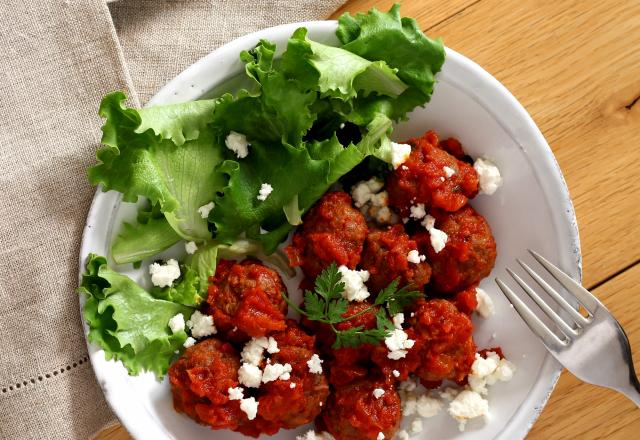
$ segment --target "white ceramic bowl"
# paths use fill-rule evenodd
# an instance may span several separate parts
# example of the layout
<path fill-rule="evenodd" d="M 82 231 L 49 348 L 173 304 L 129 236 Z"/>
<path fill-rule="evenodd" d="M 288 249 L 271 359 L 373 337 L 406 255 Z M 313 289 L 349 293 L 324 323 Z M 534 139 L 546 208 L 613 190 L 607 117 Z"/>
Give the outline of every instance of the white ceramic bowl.
<path fill-rule="evenodd" d="M 498 257 L 495 270 L 481 285 L 492 297 L 496 305 L 496 314 L 487 320 L 477 319 L 475 338 L 479 348 L 501 346 L 509 359 L 517 365 L 518 370 L 512 382 L 495 384 L 490 390 L 491 419 L 486 423 L 470 423 L 466 432 L 458 433 L 457 424 L 444 413 L 426 421 L 422 438 L 454 439 L 518 439 L 524 437 L 544 406 L 558 378 L 561 368 L 526 327 L 493 283 L 493 278 L 517 257 L 526 258 L 526 248 L 537 249 L 577 279 L 581 276 L 581 261 L 578 234 L 574 212 L 564 180 L 551 151 L 532 119 L 512 95 L 495 79 L 480 67 L 460 54 L 447 48 L 447 57 L 432 99 L 426 108 L 413 111 L 409 120 L 395 127 L 394 138 L 399 141 L 433 128 L 442 136 L 456 136 L 471 156 L 485 156 L 497 163 L 504 177 L 504 185 L 492 196 L 479 195 L 471 204 L 488 219 L 497 241 Z M 99 383 L 110 405 L 128 431 L 138 440 L 186 439 L 230 439 L 243 437 L 230 431 L 212 431 L 173 411 L 168 382 L 157 383 L 150 374 L 130 378 L 120 364 L 105 361 L 101 349 L 89 343 L 90 358 Z M 310 39 L 336 45 L 334 20 L 284 25 L 263 30 L 232 41 L 191 66 L 160 90 L 148 105 L 154 105 L 198 99 L 235 86 L 244 66 L 238 59 L 239 51 L 252 48 L 262 37 L 276 42 L 281 51 L 292 32 L 299 26 L 308 27 Z M 80 254 L 81 268 L 89 251 L 107 256 L 111 238 L 123 219 L 135 217 L 135 205 L 121 203 L 118 193 L 96 193 L 89 213 Z M 117 268 L 144 284 L 143 269 L 138 271 L 124 266 Z M 280 431 L 276 438 L 291 439 L 308 427 L 291 431 Z M 179 252 L 179 244 L 166 254 Z"/>

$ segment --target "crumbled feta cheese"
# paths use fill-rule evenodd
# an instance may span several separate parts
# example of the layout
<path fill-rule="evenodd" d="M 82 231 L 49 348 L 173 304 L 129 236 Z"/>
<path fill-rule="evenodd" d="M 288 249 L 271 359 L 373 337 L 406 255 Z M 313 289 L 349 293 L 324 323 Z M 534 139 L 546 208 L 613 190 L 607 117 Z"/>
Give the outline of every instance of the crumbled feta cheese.
<path fill-rule="evenodd" d="M 476 310 L 483 318 L 487 318 L 495 313 L 495 307 L 491 298 L 484 290 L 480 288 L 476 288 L 476 295 L 477 305 Z"/>
<path fill-rule="evenodd" d="M 240 405 L 240 409 L 246 414 L 248 419 L 252 420 L 256 418 L 259 402 L 256 401 L 254 397 L 250 397 L 242 399 Z"/>
<path fill-rule="evenodd" d="M 400 376 L 400 372 L 397 370 L 393 370 L 392 373 L 394 377 L 398 378 Z"/>
<path fill-rule="evenodd" d="M 478 175 L 479 185 L 479 192 L 484 194 L 491 195 L 502 185 L 502 178 L 499 170 L 494 163 L 486 159 L 478 158 L 474 163 L 474 168 Z"/>
<path fill-rule="evenodd" d="M 417 399 L 415 395 L 411 394 L 410 394 L 402 401 L 403 413 L 402 411 L 403 416 L 409 416 L 413 415 L 417 413 Z"/>
<path fill-rule="evenodd" d="M 189 254 L 194 254 L 197 250 L 198 248 L 195 242 L 194 241 L 190 241 L 186 243 L 185 244 L 185 249 L 188 255 Z"/>
<path fill-rule="evenodd" d="M 229 388 L 228 389 L 228 395 L 230 400 L 242 400 L 244 396 L 243 393 L 243 388 L 239 387 L 231 387 Z"/>
<path fill-rule="evenodd" d="M 430 241 L 433 249 L 435 253 L 439 253 L 445 246 L 448 240 L 448 237 L 446 233 L 433 227 L 429 231 L 430 237 Z"/>
<path fill-rule="evenodd" d="M 410 207 L 410 217 L 415 219 L 418 220 L 424 218 L 427 214 L 425 208 L 425 206 L 422 202 L 418 204 Z"/>
<path fill-rule="evenodd" d="M 422 226 L 428 231 L 429 231 L 435 227 L 435 219 L 434 217 L 430 215 L 426 215 L 421 223 Z"/>
<path fill-rule="evenodd" d="M 262 379 L 262 372 L 257 366 L 247 363 L 243 363 L 238 372 L 238 379 L 240 383 L 248 387 L 254 388 L 258 388 L 260 386 Z"/>
<path fill-rule="evenodd" d="M 397 313 L 397 314 L 393 316 L 392 320 L 395 328 L 398 329 L 402 329 L 402 325 L 404 322 L 404 314 L 402 313 Z"/>
<path fill-rule="evenodd" d="M 406 170 L 410 169 L 405 165 L 403 165 L 402 164 L 401 169 Z"/>
<path fill-rule="evenodd" d="M 199 212 L 202 218 L 207 219 L 212 209 L 213 211 L 214 206 L 215 206 L 213 201 L 212 201 L 207 204 L 204 205 L 199 208 L 198 209 L 198 213 Z"/>
<path fill-rule="evenodd" d="M 362 181 L 354 186 L 351 193 L 354 203 L 357 208 L 361 208 L 370 201 L 372 197 L 382 189 L 384 185 L 383 181 L 374 177 L 366 181 Z"/>
<path fill-rule="evenodd" d="M 390 352 L 387 355 L 388 359 L 397 360 L 405 357 L 409 349 L 413 347 L 415 341 L 408 338 L 408 335 L 403 330 L 399 329 L 395 329 L 385 340 L 385 344 Z"/>
<path fill-rule="evenodd" d="M 265 201 L 270 194 L 272 193 L 273 189 L 271 185 L 267 183 L 263 183 L 261 186 L 257 199 L 261 201 Z"/>
<path fill-rule="evenodd" d="M 313 430 L 308 430 L 305 434 L 296 436 L 296 440 L 334 440 L 334 437 L 330 434 L 326 432 L 323 432 L 317 433 Z"/>
<path fill-rule="evenodd" d="M 391 158 L 392 164 L 394 168 L 398 168 L 402 164 L 408 159 L 411 153 L 411 146 L 408 144 L 401 144 L 393 142 L 391 144 Z"/>
<path fill-rule="evenodd" d="M 345 286 L 342 296 L 349 301 L 363 302 L 370 294 L 364 282 L 368 281 L 370 275 L 368 271 L 351 270 L 342 264 L 338 269 L 342 276 L 342 280 Z"/>
<path fill-rule="evenodd" d="M 307 362 L 308 367 L 310 372 L 314 374 L 321 374 L 322 372 L 322 367 L 321 365 L 323 362 L 317 354 L 313 354 L 312 356 Z"/>
<path fill-rule="evenodd" d="M 417 250 L 410 250 L 407 256 L 407 261 L 411 263 L 418 264 L 426 260 L 426 256 L 422 255 L 421 256 Z"/>
<path fill-rule="evenodd" d="M 413 391 L 417 388 L 417 384 L 414 380 L 408 379 L 408 380 L 401 382 L 399 386 L 400 390 L 408 392 L 412 392 Z"/>
<path fill-rule="evenodd" d="M 498 366 L 495 371 L 491 378 L 497 380 L 505 382 L 510 381 L 513 377 L 516 370 L 516 366 L 511 362 L 505 359 L 501 359 Z"/>
<path fill-rule="evenodd" d="M 191 317 L 186 323 L 190 330 L 193 337 L 198 339 L 204 337 L 212 335 L 217 333 L 217 330 L 214 324 L 213 317 L 209 315 L 205 315 L 200 312 L 196 310 L 191 316 Z"/>
<path fill-rule="evenodd" d="M 227 148 L 235 153 L 238 158 L 245 158 L 248 154 L 248 148 L 250 145 L 247 140 L 245 135 L 234 131 L 230 131 L 229 135 L 225 138 L 225 144 Z"/>
<path fill-rule="evenodd" d="M 446 166 L 444 166 L 443 169 L 444 172 L 446 177 L 449 178 L 453 176 L 456 173 L 454 169 L 450 167 Z"/>
<path fill-rule="evenodd" d="M 452 401 L 458 395 L 459 391 L 454 388 L 448 387 L 444 389 L 446 390 L 440 392 L 440 397 L 446 400 Z"/>
<path fill-rule="evenodd" d="M 262 337 L 256 338 L 254 337 L 244 345 L 243 349 L 241 353 L 241 358 L 244 363 L 246 363 L 258 366 L 263 359 L 263 353 L 265 349 L 268 344 L 266 337 Z"/>
<path fill-rule="evenodd" d="M 149 267 L 149 272 L 151 276 L 152 285 L 159 287 L 166 287 L 171 286 L 173 282 L 180 277 L 180 270 L 178 262 L 174 259 L 169 259 L 166 264 L 152 263 Z"/>
<path fill-rule="evenodd" d="M 266 349 L 268 353 L 272 354 L 280 352 L 277 342 L 273 337 L 268 337 L 267 342 L 268 343 Z"/>
<path fill-rule="evenodd" d="M 372 206 L 369 211 L 371 216 L 380 224 L 393 224 L 397 223 L 398 219 L 397 215 L 387 206 L 380 207 Z"/>
<path fill-rule="evenodd" d="M 377 436 L 377 440 L 384 440 L 385 438 L 385 437 L 384 433 L 380 432 L 379 432 Z"/>
<path fill-rule="evenodd" d="M 183 344 L 184 349 L 185 348 L 188 348 L 194 345 L 195 345 L 196 341 L 193 337 L 188 337 Z"/>
<path fill-rule="evenodd" d="M 185 326 L 185 324 L 184 317 L 182 313 L 178 313 L 169 320 L 168 325 L 172 332 L 173 333 L 180 332 L 178 331 L 184 330 Z"/>
<path fill-rule="evenodd" d="M 442 177 L 439 178 L 441 182 L 444 182 L 445 181 L 445 177 L 440 176 Z"/>
<path fill-rule="evenodd" d="M 375 388 L 372 393 L 375 398 L 378 399 L 384 395 L 385 393 L 384 389 L 379 388 Z"/>
<path fill-rule="evenodd" d="M 280 379 L 281 380 L 289 380 L 292 369 L 291 365 L 288 363 L 284 364 L 276 363 L 273 364 L 267 364 L 263 370 L 262 381 L 264 383 L 266 383 Z"/>
<path fill-rule="evenodd" d="M 411 422 L 410 427 L 410 433 L 412 434 L 416 434 L 422 432 L 423 428 L 423 425 L 422 420 L 416 418 Z"/>
<path fill-rule="evenodd" d="M 419 415 L 424 418 L 432 417 L 439 413 L 442 407 L 442 402 L 435 398 L 431 397 L 427 395 L 421 395 L 417 400 L 416 406 L 416 410 Z"/>
<path fill-rule="evenodd" d="M 451 416 L 459 422 L 459 430 L 464 431 L 467 421 L 479 417 L 487 417 L 489 412 L 488 401 L 479 394 L 473 391 L 463 389 L 449 405 L 448 411 Z"/>
<path fill-rule="evenodd" d="M 292 389 L 296 388 L 296 383 L 292 382 L 291 382 L 289 386 L 290 388 L 291 389 Z"/>
<path fill-rule="evenodd" d="M 408 432 L 404 430 L 400 430 L 397 434 L 396 436 L 398 440 L 409 440 L 409 436 Z"/>

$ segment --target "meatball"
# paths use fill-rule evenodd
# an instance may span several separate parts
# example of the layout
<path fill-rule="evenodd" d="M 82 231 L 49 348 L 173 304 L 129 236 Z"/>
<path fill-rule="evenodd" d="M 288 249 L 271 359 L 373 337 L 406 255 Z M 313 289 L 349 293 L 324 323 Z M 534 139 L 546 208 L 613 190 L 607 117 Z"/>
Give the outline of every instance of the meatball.
<path fill-rule="evenodd" d="M 207 301 L 208 311 L 213 315 L 214 321 L 220 333 L 227 336 L 231 340 L 236 342 L 248 339 L 247 335 L 254 337 L 264 336 L 273 331 L 284 330 L 287 310 L 287 304 L 282 295 L 287 293 L 286 288 L 277 272 L 265 266 L 257 260 L 247 259 L 239 263 L 227 260 L 221 260 L 217 266 L 215 276 L 210 278 Z"/>
<path fill-rule="evenodd" d="M 402 413 L 400 398 L 393 385 L 382 380 L 363 379 L 345 386 L 337 388 L 330 397 L 326 409 L 322 414 L 322 423 L 328 432 L 338 440 L 376 440 L 380 432 L 385 438 L 392 439 L 399 427 Z M 384 390 L 384 394 L 377 398 L 372 393 L 377 388 Z"/>
<path fill-rule="evenodd" d="M 240 366 L 239 355 L 230 344 L 211 337 L 187 349 L 179 359 L 169 368 L 168 375 L 172 390 L 174 407 L 177 412 L 184 413 L 201 424 L 209 425 L 212 429 L 237 429 L 240 424 L 248 419 L 240 410 L 238 401 L 231 401 L 228 397 L 228 388 L 238 386 L 238 376 L 237 371 Z"/>
<path fill-rule="evenodd" d="M 459 209 L 478 193 L 478 177 L 476 171 L 469 164 L 458 159 L 442 149 L 438 148 L 438 137 L 433 131 L 429 131 L 422 137 L 412 139 L 408 141 L 413 147 L 410 157 L 387 177 L 386 184 L 390 205 L 398 210 L 405 217 L 409 217 L 411 205 L 424 204 L 427 209 L 431 207 L 438 208 L 448 211 L 455 211 Z"/>
<path fill-rule="evenodd" d="M 445 293 L 454 293 L 465 289 L 477 283 L 483 278 L 488 276 L 494 266 L 496 257 L 496 244 L 490 228 L 483 216 L 479 214 L 469 205 L 456 212 L 450 213 L 437 210 L 431 213 L 436 218 L 435 227 L 446 233 L 448 237 L 445 247 L 437 254 L 431 245 L 428 232 L 420 232 L 412 237 L 420 246 L 420 251 L 427 254 L 432 267 L 431 286 L 437 291 Z"/>
<path fill-rule="evenodd" d="M 368 229 L 364 215 L 353 207 L 351 198 L 346 192 L 330 192 L 323 196 L 304 217 L 302 226 L 297 229 L 293 236 L 293 244 L 286 249 L 292 267 L 301 266 L 303 272 L 307 277 L 314 279 L 327 267 L 334 262 L 339 266 L 344 265 L 352 269 L 359 263 L 363 245 Z"/>
<path fill-rule="evenodd" d="M 476 296 L 476 289 L 477 285 L 474 284 L 466 289 L 455 294 L 453 298 L 452 303 L 456 306 L 458 310 L 470 316 L 476 309 L 478 304 Z"/>
<path fill-rule="evenodd" d="M 421 299 L 416 302 L 414 315 L 409 318 L 409 324 L 420 344 L 420 362 L 414 373 L 420 378 L 424 385 L 429 387 L 446 379 L 461 383 L 470 372 L 475 359 L 476 347 L 472 337 L 473 327 L 470 317 L 461 312 L 449 301 L 442 299 L 425 300 Z"/>
<path fill-rule="evenodd" d="M 366 240 L 361 263 L 362 268 L 370 272 L 370 276 L 367 284 L 372 294 L 376 294 L 398 277 L 400 281 L 399 286 L 407 285 L 420 291 L 429 281 L 432 271 L 426 260 L 419 263 L 410 263 L 407 258 L 410 251 L 419 249 L 417 243 L 408 236 L 402 225 L 395 225 L 385 230 L 377 230 L 369 233 Z"/>
<path fill-rule="evenodd" d="M 371 359 L 375 365 L 379 368 L 385 378 L 391 382 L 398 381 L 403 381 L 408 379 L 410 374 L 414 373 L 422 361 L 421 354 L 424 342 L 424 340 L 416 336 L 416 332 L 411 328 L 404 329 L 408 338 L 414 341 L 414 346 L 407 350 L 405 357 L 398 359 L 389 359 L 389 350 L 385 343 L 378 344 L 372 351 Z"/>
<path fill-rule="evenodd" d="M 298 327 L 294 321 L 289 320 L 285 331 L 271 335 L 277 341 L 279 351 L 271 355 L 271 363 L 287 364 L 291 365 L 292 369 L 289 380 L 275 380 L 262 385 L 260 389 L 259 408 L 259 415 L 262 419 L 279 424 L 282 428 L 291 429 L 311 422 L 320 414 L 329 394 L 329 387 L 324 373 L 311 373 L 307 363 L 315 353 L 315 338 L 308 335 Z"/>

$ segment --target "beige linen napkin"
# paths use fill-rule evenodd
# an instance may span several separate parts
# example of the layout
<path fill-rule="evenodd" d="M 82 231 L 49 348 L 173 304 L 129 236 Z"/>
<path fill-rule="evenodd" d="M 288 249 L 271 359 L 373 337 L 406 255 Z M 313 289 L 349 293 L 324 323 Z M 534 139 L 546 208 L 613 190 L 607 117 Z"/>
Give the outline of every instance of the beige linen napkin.
<path fill-rule="evenodd" d="M 77 295 L 79 246 L 84 222 L 94 190 L 87 182 L 85 170 L 92 163 L 99 142 L 101 121 L 96 114 L 101 96 L 118 88 L 127 92 L 133 105 L 144 102 L 163 84 L 200 57 L 234 37 L 262 28 L 287 22 L 326 18 L 343 0 L 265 0 L 257 1 L 223 0 L 162 1 L 158 0 L 120 0 L 107 6 L 105 0 L 3 0 L 0 9 L 0 439 L 85 439 L 116 420 L 107 406 L 90 368 L 80 318 Z"/>

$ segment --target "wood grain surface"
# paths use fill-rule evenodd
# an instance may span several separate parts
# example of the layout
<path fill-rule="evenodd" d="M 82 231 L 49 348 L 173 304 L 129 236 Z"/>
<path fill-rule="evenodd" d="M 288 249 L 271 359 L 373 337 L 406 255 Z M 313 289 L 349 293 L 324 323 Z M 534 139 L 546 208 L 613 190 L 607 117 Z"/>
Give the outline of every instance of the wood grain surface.
<path fill-rule="evenodd" d="M 593 289 L 620 321 L 630 338 L 636 360 L 636 367 L 640 366 L 640 245 L 640 99 L 640 2 L 636 0 L 571 1 L 567 0 L 406 0 L 401 2 L 403 15 L 415 17 L 429 36 L 441 36 L 447 45 L 477 62 L 505 85 L 528 110 L 551 146 L 564 174 L 575 205 L 580 231 L 584 264 L 584 285 Z M 640 411 L 629 401 L 614 392 L 582 383 L 565 371 L 545 410 L 529 434 L 528 439 L 630 439 L 640 437 Z M 386 0 L 350 0 L 335 13 L 366 11 L 373 6 L 385 11 L 395 2 Z M 97 435 L 97 440 L 126 440 L 130 438 L 124 429 L 115 426 Z"/>

